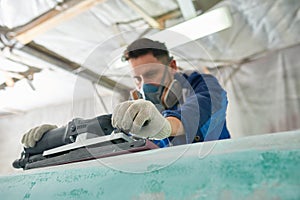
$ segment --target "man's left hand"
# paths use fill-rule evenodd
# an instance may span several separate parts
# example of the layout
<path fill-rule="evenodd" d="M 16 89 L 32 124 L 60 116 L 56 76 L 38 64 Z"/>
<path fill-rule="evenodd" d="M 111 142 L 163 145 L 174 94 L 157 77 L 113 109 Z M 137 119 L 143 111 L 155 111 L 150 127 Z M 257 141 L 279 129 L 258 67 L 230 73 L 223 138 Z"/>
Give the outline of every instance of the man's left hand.
<path fill-rule="evenodd" d="M 168 120 L 162 116 L 162 115 L 155 106 L 152 102 L 142 99 L 137 100 L 128 101 L 118 104 L 114 110 L 112 117 L 112 126 L 121 130 L 125 132 L 129 132 L 134 135 L 141 137 L 153 139 L 163 139 L 169 137 L 171 134 L 171 126 Z"/>

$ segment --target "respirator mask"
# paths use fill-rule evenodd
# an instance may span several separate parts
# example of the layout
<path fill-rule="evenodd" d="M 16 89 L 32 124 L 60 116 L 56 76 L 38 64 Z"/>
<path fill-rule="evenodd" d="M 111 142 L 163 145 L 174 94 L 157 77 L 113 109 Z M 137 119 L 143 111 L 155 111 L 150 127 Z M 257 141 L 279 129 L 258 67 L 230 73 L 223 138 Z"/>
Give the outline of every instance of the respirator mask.
<path fill-rule="evenodd" d="M 168 66 L 165 66 L 165 68 L 163 76 L 160 84 L 153 84 L 143 83 L 141 88 L 140 91 L 136 90 L 131 91 L 131 97 L 133 100 L 142 99 L 148 100 L 152 102 L 156 106 L 158 110 L 162 111 L 166 109 L 169 109 L 173 107 L 178 103 L 182 96 L 182 88 L 180 83 L 175 79 L 171 79 L 171 75 L 169 71 L 168 70 Z M 169 75 L 169 83 L 167 84 L 164 83 L 167 75 Z"/>

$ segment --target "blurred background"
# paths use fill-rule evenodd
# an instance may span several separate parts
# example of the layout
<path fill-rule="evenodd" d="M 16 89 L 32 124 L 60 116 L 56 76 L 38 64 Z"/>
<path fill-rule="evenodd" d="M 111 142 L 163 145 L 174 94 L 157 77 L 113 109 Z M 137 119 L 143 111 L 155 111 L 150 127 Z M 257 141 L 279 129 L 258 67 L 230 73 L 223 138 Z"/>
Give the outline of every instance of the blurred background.
<path fill-rule="evenodd" d="M 125 47 L 134 40 L 141 37 L 149 37 L 165 42 L 182 70 L 194 70 L 215 75 L 228 93 L 227 125 L 233 139 L 253 135 L 274 133 L 300 129 L 300 56 L 300 0 L 294 0 L 163 0 L 28 0 L 24 1 L 12 0 L 0 0 L 0 175 L 8 174 L 14 171 L 10 164 L 21 155 L 22 147 L 20 141 L 23 134 L 31 128 L 44 123 L 64 125 L 74 117 L 89 118 L 112 112 L 113 107 L 120 101 L 128 99 L 128 91 L 134 87 L 127 63 L 122 63 L 120 58 Z"/>

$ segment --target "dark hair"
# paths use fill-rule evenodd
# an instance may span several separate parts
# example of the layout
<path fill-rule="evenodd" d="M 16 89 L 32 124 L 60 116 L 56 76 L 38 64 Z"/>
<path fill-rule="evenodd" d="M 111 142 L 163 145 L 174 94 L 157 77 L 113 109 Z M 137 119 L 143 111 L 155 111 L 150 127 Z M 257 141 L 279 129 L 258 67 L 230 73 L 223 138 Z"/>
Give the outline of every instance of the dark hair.
<path fill-rule="evenodd" d="M 136 58 L 140 56 L 145 55 L 149 53 L 152 53 L 154 57 L 155 57 L 158 59 L 166 58 L 168 60 L 166 61 L 171 61 L 173 58 L 169 56 L 169 52 L 165 44 L 158 41 L 154 41 L 147 38 L 142 38 L 136 40 L 129 45 L 124 52 L 122 59 L 123 61 L 128 60 L 132 58 Z"/>

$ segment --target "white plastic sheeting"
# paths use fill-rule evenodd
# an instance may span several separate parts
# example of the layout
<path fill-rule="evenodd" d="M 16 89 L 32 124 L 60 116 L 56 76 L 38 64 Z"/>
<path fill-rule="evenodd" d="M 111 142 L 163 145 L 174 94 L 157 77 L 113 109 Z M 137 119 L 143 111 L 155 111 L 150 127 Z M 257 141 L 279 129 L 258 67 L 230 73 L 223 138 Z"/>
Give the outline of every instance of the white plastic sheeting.
<path fill-rule="evenodd" d="M 231 76 L 229 81 L 225 85 L 229 97 L 228 118 L 228 124 L 233 137 L 239 137 L 256 134 L 271 133 L 290 130 L 300 129 L 300 83 L 299 79 L 300 75 L 300 60 L 299 55 L 300 49 L 300 45 L 296 45 L 279 51 L 271 52 L 263 57 L 251 62 L 237 66 L 232 65 L 222 70 L 223 76 Z"/>
<path fill-rule="evenodd" d="M 234 22 L 234 26 L 230 29 L 226 30 L 220 34 L 212 35 L 199 42 L 206 47 L 213 59 L 229 61 L 227 66 L 223 67 L 218 73 L 223 83 L 229 94 L 228 125 L 232 133 L 233 137 L 237 137 L 254 134 L 268 133 L 298 129 L 300 128 L 300 82 L 298 77 L 300 77 L 300 61 L 299 57 L 300 47 L 300 39 L 298 35 L 300 31 L 300 2 L 291 0 L 287 1 L 282 0 L 272 1 L 241 1 L 237 0 L 224 2 L 218 6 L 229 5 L 232 11 Z M 240 61 L 244 59 L 244 64 L 232 64 Z"/>
<path fill-rule="evenodd" d="M 138 37 L 149 25 L 144 21 L 143 21 L 141 16 L 131 9 L 121 0 L 109 0 L 97 5 L 86 12 L 82 13 L 70 20 L 54 28 L 34 39 L 34 41 L 56 52 L 65 57 L 78 63 L 83 63 L 93 49 L 115 36 L 120 35 L 116 40 L 111 40 L 109 46 L 104 46 L 102 50 L 108 52 L 127 44 Z M 158 16 L 177 8 L 177 4 L 170 0 L 166 1 L 147 1 L 143 0 L 138 2 L 150 16 Z M 134 36 L 128 36 L 128 30 Z M 89 67 L 97 71 L 96 67 L 90 66 Z M 99 63 L 99 59 L 93 64 Z"/>
<path fill-rule="evenodd" d="M 201 44 L 204 45 L 212 57 L 221 60 L 226 60 L 237 61 L 264 52 L 274 50 L 296 44 L 300 42 L 300 38 L 298 36 L 300 29 L 300 2 L 297 0 L 279 0 L 273 1 L 269 0 L 265 1 L 253 0 L 231 0 L 222 2 L 215 7 L 228 6 L 231 10 L 232 16 L 234 21 L 233 23 L 233 27 L 220 33 L 210 35 L 204 39 L 201 39 Z"/>
<path fill-rule="evenodd" d="M 0 26 L 2 26 L 10 28 L 14 28 L 25 24 L 32 20 L 34 18 L 46 12 L 56 6 L 58 1 L 60 0 L 28 0 L 24 1 L 14 0 L 1 0 L 0 3 Z"/>

